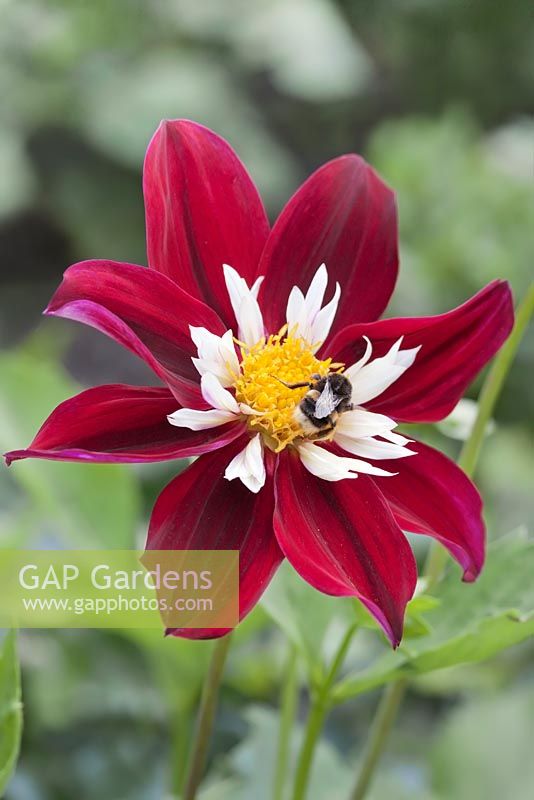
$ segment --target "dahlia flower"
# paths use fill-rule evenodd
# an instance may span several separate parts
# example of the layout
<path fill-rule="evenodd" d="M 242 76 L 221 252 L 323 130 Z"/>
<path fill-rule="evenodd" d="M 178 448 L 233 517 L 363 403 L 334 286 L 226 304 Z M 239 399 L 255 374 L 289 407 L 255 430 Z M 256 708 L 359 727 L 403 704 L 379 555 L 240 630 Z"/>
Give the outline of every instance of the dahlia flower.
<path fill-rule="evenodd" d="M 162 383 L 158 386 L 107 385 L 86 390 L 55 408 L 27 449 L 7 453 L 7 462 L 28 457 L 91 462 L 146 462 L 199 457 L 164 489 L 154 506 L 148 534 L 148 549 L 238 549 L 240 553 L 240 617 L 252 610 L 284 556 L 305 581 L 326 594 L 357 597 L 375 617 L 395 647 L 401 640 L 405 607 L 416 586 L 416 563 L 403 530 L 430 535 L 441 542 L 462 567 L 465 581 L 475 580 L 484 563 L 484 531 L 481 499 L 473 483 L 445 455 L 396 431 L 398 423 L 436 422 L 450 413 L 473 378 L 504 342 L 514 321 L 509 285 L 495 281 L 459 307 L 436 317 L 379 319 L 393 291 L 398 270 L 396 209 L 393 193 L 360 157 L 346 154 L 318 168 L 290 200 L 271 229 L 256 187 L 230 146 L 213 132 L 191 121 L 163 121 L 149 145 L 143 170 L 149 268 L 99 259 L 71 265 L 45 313 L 82 322 L 100 330 L 143 359 Z M 195 637 L 221 636 L 225 630 L 171 630 L 171 634 Z"/>

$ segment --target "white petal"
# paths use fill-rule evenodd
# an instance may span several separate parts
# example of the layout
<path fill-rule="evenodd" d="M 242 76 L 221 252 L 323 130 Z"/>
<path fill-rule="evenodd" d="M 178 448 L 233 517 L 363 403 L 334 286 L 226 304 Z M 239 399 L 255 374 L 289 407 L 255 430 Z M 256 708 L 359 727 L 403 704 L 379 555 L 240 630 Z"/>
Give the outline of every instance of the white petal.
<path fill-rule="evenodd" d="M 193 326 L 190 325 L 189 327 L 191 339 L 199 351 L 204 348 L 206 342 L 210 342 L 212 336 L 216 336 L 203 327 Z"/>
<path fill-rule="evenodd" d="M 201 327 L 190 326 L 191 337 L 198 350 L 198 358 L 191 358 L 200 375 L 211 372 L 217 376 L 223 386 L 228 386 L 235 382 L 235 377 L 239 372 L 239 363 L 233 341 L 233 335 L 231 330 L 226 331 L 224 335 L 220 337 Z"/>
<path fill-rule="evenodd" d="M 226 468 L 224 477 L 228 480 L 240 479 L 249 490 L 256 493 L 263 487 L 266 478 L 265 467 L 263 459 L 263 449 L 260 435 L 258 434 L 252 438 L 244 449 L 233 458 Z"/>
<path fill-rule="evenodd" d="M 314 475 L 324 480 L 335 481 L 350 478 L 356 478 L 358 472 L 384 476 L 389 476 L 393 474 L 358 459 L 339 456 L 315 444 L 307 442 L 299 446 L 298 451 L 303 465 Z"/>
<path fill-rule="evenodd" d="M 235 414 L 239 414 L 239 406 L 235 398 L 228 390 L 224 389 L 218 379 L 211 373 L 205 373 L 201 379 L 201 390 L 203 398 L 215 409 L 221 410 Z"/>
<path fill-rule="evenodd" d="M 223 383 L 222 379 L 217 373 L 219 366 L 219 362 L 215 360 L 211 361 L 206 359 L 202 359 L 193 357 L 190 359 L 201 376 L 208 372 L 215 374 L 217 376 L 221 383 Z"/>
<path fill-rule="evenodd" d="M 413 442 L 413 441 L 399 434 L 392 431 L 388 431 L 381 434 L 382 438 L 384 438 L 397 445 L 404 446 Z"/>
<path fill-rule="evenodd" d="M 311 443 L 304 443 L 298 447 L 299 456 L 305 468 L 315 476 L 324 480 L 335 481 L 347 478 L 357 478 L 357 475 L 349 471 L 345 463 L 348 459 L 343 459 L 318 446 Z"/>
<path fill-rule="evenodd" d="M 328 272 L 325 264 L 323 262 L 317 270 L 309 286 L 305 299 L 307 310 L 309 318 L 313 320 L 320 310 L 322 305 L 328 282 Z"/>
<path fill-rule="evenodd" d="M 402 375 L 412 364 L 417 353 L 420 348 L 399 352 L 403 337 L 401 337 L 383 357 L 375 359 L 370 363 L 360 369 L 353 385 L 352 402 L 358 406 L 380 395 Z"/>
<path fill-rule="evenodd" d="M 348 379 L 352 381 L 356 375 L 361 369 L 369 360 L 371 356 L 372 352 L 372 345 L 370 341 L 367 336 L 363 336 L 366 342 L 366 349 L 364 353 L 360 359 L 354 364 L 345 370 L 344 373 Z"/>
<path fill-rule="evenodd" d="M 384 362 L 380 359 L 376 359 L 367 366 L 362 368 L 356 381 L 353 385 L 352 400 L 357 405 L 365 403 L 381 394 L 404 373 L 405 369 L 401 367 L 397 367 L 389 362 Z"/>
<path fill-rule="evenodd" d="M 264 336 L 263 318 L 257 300 L 257 296 L 261 283 L 262 277 L 256 280 L 252 288 L 249 288 L 245 280 L 230 266 L 224 263 L 223 267 L 225 281 L 230 300 L 238 325 L 238 338 L 250 347 L 255 344 Z"/>
<path fill-rule="evenodd" d="M 358 438 L 374 436 L 390 430 L 396 427 L 397 422 L 384 415 L 372 412 L 359 408 L 342 413 L 337 422 L 336 432 L 350 438 Z"/>
<path fill-rule="evenodd" d="M 327 305 L 322 308 L 317 314 L 313 322 L 312 339 L 312 343 L 316 345 L 316 349 L 319 349 L 320 344 L 324 342 L 329 332 L 336 314 L 341 292 L 339 283 L 337 282 L 334 295 Z"/>
<path fill-rule="evenodd" d="M 262 416 L 268 412 L 263 411 L 259 411 L 244 403 L 239 403 L 239 407 L 241 412 L 246 415 L 251 415 Z"/>
<path fill-rule="evenodd" d="M 264 280 L 264 276 L 259 276 L 254 283 L 250 289 L 250 291 L 254 298 L 257 300 L 258 295 L 260 287 Z"/>
<path fill-rule="evenodd" d="M 177 411 L 167 417 L 170 424 L 175 426 L 188 428 L 195 431 L 209 429 L 223 425 L 228 422 L 236 419 L 235 415 L 227 411 L 217 410 L 204 410 L 206 411 L 187 409 L 178 409 Z"/>
<path fill-rule="evenodd" d="M 358 456 L 365 458 L 381 460 L 382 459 L 396 459 L 416 455 L 416 453 L 402 446 L 388 442 L 377 440 L 371 437 L 365 437 L 355 439 L 336 432 L 333 440 L 346 451 Z"/>
<path fill-rule="evenodd" d="M 236 314 L 238 325 L 238 338 L 247 345 L 252 346 L 261 340 L 264 335 L 264 325 L 262 315 L 258 304 L 252 294 L 248 293 L 242 297 L 239 310 Z"/>
<path fill-rule="evenodd" d="M 235 374 L 239 372 L 239 361 L 235 350 L 233 334 L 232 330 L 227 330 L 219 340 L 218 344 L 219 356 L 222 362 L 227 366 L 227 370 L 229 369 L 235 380 Z"/>
<path fill-rule="evenodd" d="M 324 341 L 330 329 L 338 306 L 340 294 L 340 288 L 337 283 L 334 296 L 325 307 L 321 308 L 328 282 L 328 272 L 325 264 L 321 264 L 312 280 L 305 296 L 298 287 L 293 287 L 289 295 L 286 312 L 286 319 L 289 331 L 303 338 L 311 344 L 317 344 Z"/>
<path fill-rule="evenodd" d="M 306 315 L 305 300 L 304 296 L 299 288 L 294 286 L 289 295 L 286 311 L 286 319 L 288 326 L 288 332 L 292 335 L 300 335 L 304 336 L 306 332 Z"/>
<path fill-rule="evenodd" d="M 406 369 L 411 366 L 414 362 L 417 355 L 422 346 L 422 345 L 415 348 L 399 351 L 396 356 L 395 359 L 396 364 L 405 367 Z"/>
<path fill-rule="evenodd" d="M 234 313 L 236 313 L 239 307 L 243 294 L 248 290 L 248 286 L 242 277 L 229 265 L 223 264 L 224 277 L 227 290 Z"/>
<path fill-rule="evenodd" d="M 352 462 L 353 466 L 352 468 L 357 470 L 358 474 L 359 473 L 369 474 L 377 476 L 394 476 L 399 473 L 394 472 L 390 472 L 380 468 L 363 460 L 359 459 L 349 458 L 348 461 Z"/>

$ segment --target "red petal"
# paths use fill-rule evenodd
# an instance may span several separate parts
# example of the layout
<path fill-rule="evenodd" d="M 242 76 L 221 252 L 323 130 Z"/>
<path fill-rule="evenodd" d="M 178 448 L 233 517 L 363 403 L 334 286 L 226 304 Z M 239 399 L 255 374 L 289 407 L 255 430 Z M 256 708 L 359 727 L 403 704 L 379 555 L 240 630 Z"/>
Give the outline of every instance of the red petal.
<path fill-rule="evenodd" d="M 243 425 L 232 423 L 209 430 L 196 432 L 172 426 L 166 416 L 177 409 L 177 401 L 168 389 L 156 387 L 139 387 L 124 385 L 107 385 L 89 389 L 60 404 L 46 420 L 28 449 L 15 451 L 5 454 L 7 463 L 28 457 L 67 461 L 82 461 L 104 463 L 149 462 L 195 456 L 221 447 L 243 434 Z"/>
<path fill-rule="evenodd" d="M 197 353 L 190 336 L 189 325 L 207 327 L 212 333 L 223 334 L 224 327 L 220 319 L 211 309 L 186 293 L 165 276 L 143 267 L 108 261 L 85 261 L 71 266 L 66 272 L 62 283 L 52 299 L 45 313 L 84 322 L 107 334 L 145 360 L 158 376 L 168 384 L 177 398 L 183 406 L 205 407 L 198 388 L 200 377 L 191 360 Z"/>
<path fill-rule="evenodd" d="M 285 451 L 280 458 L 276 474 L 276 502 L 274 525 L 279 544 L 285 555 L 302 577 L 320 591 L 334 595 L 358 597 L 381 624 L 394 647 L 401 641 L 405 607 L 415 589 L 417 575 L 415 561 L 407 541 L 394 519 L 381 493 L 370 478 L 362 475 L 353 480 L 329 482 L 318 479 L 306 470 L 295 453 Z"/>
<path fill-rule="evenodd" d="M 400 336 L 404 336 L 402 350 L 422 345 L 414 363 L 403 376 L 382 394 L 365 405 L 369 408 L 405 422 L 432 422 L 442 419 L 450 413 L 478 372 L 499 349 L 511 331 L 514 317 L 511 293 L 507 282 L 494 281 L 464 304 L 447 313 L 432 317 L 388 319 L 365 325 L 353 325 L 340 332 L 330 344 L 329 355 L 349 366 L 358 359 L 364 348 L 363 335 L 368 336 L 373 346 L 373 357 L 383 355 Z"/>
<path fill-rule="evenodd" d="M 258 273 L 259 259 L 269 232 L 269 225 L 263 205 L 256 188 L 245 168 L 227 142 L 205 127 L 186 120 L 162 121 L 148 148 L 144 168 L 144 185 L 149 265 L 175 281 L 190 294 L 214 308 L 231 328 L 235 322 L 224 282 L 222 264 L 229 263 L 251 284 Z"/>
<path fill-rule="evenodd" d="M 383 493 L 400 525 L 406 530 L 431 536 L 442 542 L 464 569 L 464 581 L 474 581 L 483 567 L 485 550 L 485 534 L 482 516 L 482 502 L 476 487 L 455 463 L 438 451 L 417 441 L 409 446 L 419 454 L 408 458 L 380 462 L 381 467 L 399 473 L 393 477 L 373 479 Z"/>
<path fill-rule="evenodd" d="M 354 155 L 347 155 L 329 162 L 314 173 L 289 201 L 274 226 L 263 255 L 259 272 L 266 275 L 260 301 L 269 332 L 277 331 L 285 321 L 286 302 L 291 288 L 295 285 L 306 291 L 318 266 L 325 262 L 331 282 L 326 296 L 329 300 L 337 280 L 341 287 L 341 297 L 331 335 L 350 323 L 376 320 L 386 307 L 394 287 L 398 270 L 396 209 L 394 195 L 362 159 Z"/>
<path fill-rule="evenodd" d="M 167 486 L 158 498 L 152 514 L 146 549 L 167 550 L 189 549 L 204 550 L 215 549 L 240 551 L 240 618 L 245 617 L 258 601 L 283 557 L 273 532 L 272 519 L 274 502 L 272 476 L 268 476 L 266 484 L 258 494 L 253 494 L 239 480 L 229 481 L 223 478 L 225 469 L 235 455 L 246 446 L 247 438 L 243 437 L 226 447 L 201 457 Z M 227 629 L 178 629 L 168 633 L 189 638 L 209 638 L 225 634 Z"/>

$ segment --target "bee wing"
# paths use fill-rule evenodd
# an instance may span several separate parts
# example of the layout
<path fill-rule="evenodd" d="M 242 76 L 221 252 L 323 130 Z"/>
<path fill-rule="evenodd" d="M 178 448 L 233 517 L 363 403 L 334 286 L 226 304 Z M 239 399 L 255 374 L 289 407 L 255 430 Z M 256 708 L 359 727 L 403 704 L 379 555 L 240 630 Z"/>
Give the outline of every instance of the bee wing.
<path fill-rule="evenodd" d="M 314 416 L 319 419 L 325 418 L 335 410 L 341 399 L 342 398 L 336 398 L 333 393 L 329 381 L 327 381 L 324 388 L 316 402 L 315 407 Z"/>

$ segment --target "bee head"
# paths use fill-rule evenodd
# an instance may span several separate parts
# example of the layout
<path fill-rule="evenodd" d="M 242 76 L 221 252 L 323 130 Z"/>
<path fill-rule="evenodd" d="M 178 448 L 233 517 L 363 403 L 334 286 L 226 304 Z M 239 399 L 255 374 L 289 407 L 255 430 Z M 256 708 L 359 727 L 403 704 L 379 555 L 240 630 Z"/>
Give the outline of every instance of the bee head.
<path fill-rule="evenodd" d="M 334 394 L 346 400 L 350 400 L 352 393 L 352 385 L 347 377 L 340 373 L 333 373 L 328 376 L 328 380 Z"/>

